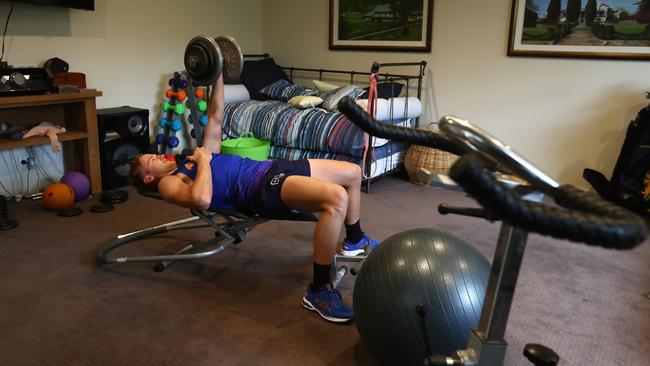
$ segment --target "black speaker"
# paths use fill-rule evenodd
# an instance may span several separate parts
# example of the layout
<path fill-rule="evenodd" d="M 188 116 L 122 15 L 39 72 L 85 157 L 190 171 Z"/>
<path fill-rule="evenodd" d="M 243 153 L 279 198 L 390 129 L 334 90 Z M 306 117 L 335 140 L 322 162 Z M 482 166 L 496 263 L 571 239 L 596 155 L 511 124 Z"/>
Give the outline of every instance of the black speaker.
<path fill-rule="evenodd" d="M 97 113 L 102 177 L 102 190 L 109 190 L 129 185 L 128 177 L 131 163 L 138 154 L 150 152 L 149 119 L 149 110 L 126 106 L 114 108 L 98 109 Z"/>

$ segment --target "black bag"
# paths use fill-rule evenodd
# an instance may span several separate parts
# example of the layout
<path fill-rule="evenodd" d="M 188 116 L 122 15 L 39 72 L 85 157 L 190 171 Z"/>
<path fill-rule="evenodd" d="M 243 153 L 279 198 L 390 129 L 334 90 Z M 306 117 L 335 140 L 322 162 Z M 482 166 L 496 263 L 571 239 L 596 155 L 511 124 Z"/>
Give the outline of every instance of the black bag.
<path fill-rule="evenodd" d="M 602 173 L 591 169 L 584 169 L 583 178 L 593 186 L 599 195 L 605 199 L 637 212 L 642 213 L 650 213 L 650 106 L 640 110 L 635 120 L 630 123 L 617 161 L 609 182 Z"/>

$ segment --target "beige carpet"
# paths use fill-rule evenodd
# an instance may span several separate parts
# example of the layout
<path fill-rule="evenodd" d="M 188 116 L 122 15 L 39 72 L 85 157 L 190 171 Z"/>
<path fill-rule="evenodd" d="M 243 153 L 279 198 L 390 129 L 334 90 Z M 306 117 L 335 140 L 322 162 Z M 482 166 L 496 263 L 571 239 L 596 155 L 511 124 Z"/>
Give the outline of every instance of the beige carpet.
<path fill-rule="evenodd" d="M 79 217 L 63 218 L 42 209 L 39 202 L 10 203 L 9 214 L 19 222 L 18 228 L 0 233 L 0 364 L 5 365 L 369 365 L 377 363 L 361 343 L 354 325 L 334 325 L 303 309 L 299 302 L 311 275 L 311 223 L 272 222 L 256 227 L 240 245 L 219 256 L 193 262 L 178 263 L 162 274 L 151 272 L 151 264 L 97 266 L 93 260 L 99 248 L 116 235 L 189 216 L 187 210 L 154 200 L 140 197 L 130 190 L 131 198 L 108 214 L 89 213 L 90 199 L 80 204 L 86 211 Z M 537 342 L 552 347 L 561 355 L 562 365 L 645 366 L 650 358 L 650 299 L 644 297 L 650 290 L 650 245 L 645 244 L 631 252 L 609 251 L 531 235 L 514 301 L 507 336 L 509 343 L 506 365 L 527 365 L 521 354 L 524 343 Z M 391 177 L 374 184 L 372 195 L 363 195 L 362 226 L 379 240 L 407 228 L 433 226 L 452 232 L 473 244 L 491 259 L 499 225 L 469 218 L 437 215 L 435 208 L 440 203 L 471 204 L 461 193 L 424 188 Z M 175 232 L 137 244 L 122 253 L 154 253 L 182 246 L 185 239 L 203 239 L 213 234 L 202 228 L 193 232 Z M 348 278 L 342 287 L 345 298 L 350 302 L 353 280 Z"/>

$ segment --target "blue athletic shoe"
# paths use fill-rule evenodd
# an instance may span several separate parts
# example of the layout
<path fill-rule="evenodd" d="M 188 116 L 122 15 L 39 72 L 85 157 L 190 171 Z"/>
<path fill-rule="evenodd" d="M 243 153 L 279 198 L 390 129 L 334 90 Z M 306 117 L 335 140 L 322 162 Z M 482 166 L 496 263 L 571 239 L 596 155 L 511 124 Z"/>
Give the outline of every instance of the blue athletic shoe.
<path fill-rule="evenodd" d="M 342 297 L 338 290 L 332 288 L 330 284 L 323 286 L 319 291 L 312 291 L 309 285 L 302 300 L 303 307 L 311 311 L 315 311 L 323 318 L 332 322 L 347 322 L 353 319 L 353 310 L 343 302 Z"/>
<path fill-rule="evenodd" d="M 360 255 L 365 253 L 366 247 L 371 247 L 368 249 L 372 249 L 379 246 L 381 244 L 374 240 L 364 233 L 362 239 L 358 242 L 354 243 L 350 242 L 346 239 L 343 241 L 343 245 L 341 250 L 341 254 L 345 256 L 355 256 Z"/>

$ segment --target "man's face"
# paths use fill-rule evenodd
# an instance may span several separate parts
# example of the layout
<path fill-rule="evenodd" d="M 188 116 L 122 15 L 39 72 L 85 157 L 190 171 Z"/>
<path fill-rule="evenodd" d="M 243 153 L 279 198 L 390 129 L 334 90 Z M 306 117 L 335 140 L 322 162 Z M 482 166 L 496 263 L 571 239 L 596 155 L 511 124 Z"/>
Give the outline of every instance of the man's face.
<path fill-rule="evenodd" d="M 164 174 L 168 172 L 176 167 L 176 163 L 173 161 L 167 160 L 164 155 L 150 154 L 144 154 L 139 157 L 139 161 L 142 171 L 143 176 L 143 180 L 145 183 L 149 183 L 156 179 L 160 178 Z"/>

